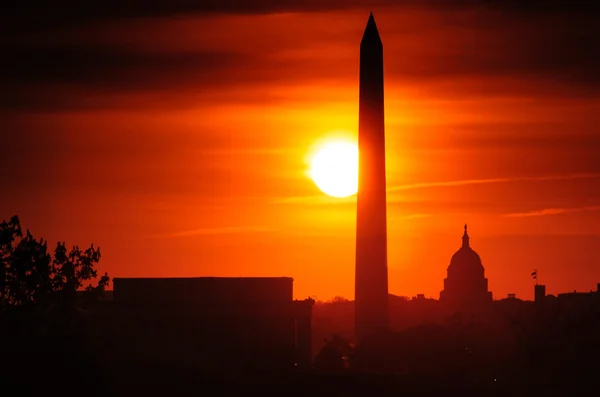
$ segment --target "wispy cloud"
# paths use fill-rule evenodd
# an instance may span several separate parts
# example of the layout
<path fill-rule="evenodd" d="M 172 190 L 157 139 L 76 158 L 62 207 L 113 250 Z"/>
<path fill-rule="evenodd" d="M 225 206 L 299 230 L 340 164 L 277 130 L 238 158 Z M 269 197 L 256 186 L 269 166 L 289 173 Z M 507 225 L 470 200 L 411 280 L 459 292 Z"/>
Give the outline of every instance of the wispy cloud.
<path fill-rule="evenodd" d="M 154 235 L 150 238 L 170 238 L 185 237 L 203 235 L 232 234 L 259 233 L 271 232 L 274 229 L 264 226 L 252 226 L 232 226 L 212 228 L 202 228 Z"/>
<path fill-rule="evenodd" d="M 434 216 L 431 214 L 409 214 L 401 216 L 402 219 L 413 219 L 428 218 Z"/>
<path fill-rule="evenodd" d="M 356 203 L 356 197 L 355 195 L 348 197 L 342 198 L 338 198 L 329 196 L 322 194 L 323 195 L 301 196 L 281 197 L 272 199 L 269 203 L 276 204 L 291 204 L 295 203 L 306 204 L 320 205 L 335 204 L 341 204 Z"/>
<path fill-rule="evenodd" d="M 600 174 L 596 173 L 583 173 L 581 174 L 558 175 L 531 177 L 510 177 L 498 178 L 476 179 L 415 183 L 388 187 L 387 192 L 390 193 L 407 190 L 443 187 L 454 187 L 470 185 L 510 183 L 526 181 L 552 181 L 567 180 L 590 179 L 596 179 L 600 178 Z M 297 203 L 311 205 L 344 204 L 353 203 L 356 201 L 356 196 L 344 198 L 336 198 L 328 196 L 324 195 L 302 196 L 276 198 L 270 201 L 273 204 L 290 204 Z M 388 202 L 395 201 L 394 197 L 388 195 Z"/>
<path fill-rule="evenodd" d="M 509 177 L 501 178 L 479 179 L 472 179 L 452 181 L 430 182 L 409 184 L 405 185 L 394 186 L 387 189 L 390 192 L 423 188 L 440 187 L 449 187 L 471 185 L 507 183 L 525 181 L 543 181 L 564 180 L 591 179 L 600 178 L 600 174 L 591 173 L 587 174 L 555 175 L 551 176 L 533 177 Z"/>
<path fill-rule="evenodd" d="M 568 213 L 590 211 L 600 211 L 600 205 L 596 206 L 591 206 L 572 208 L 551 208 L 519 213 L 504 214 L 505 217 L 531 217 L 552 215 L 556 215 Z"/>
<path fill-rule="evenodd" d="M 284 155 L 293 153 L 298 149 L 292 148 L 280 148 L 258 147 L 238 148 L 222 147 L 220 148 L 204 148 L 195 152 L 199 155 L 223 155 L 230 156 L 236 154 L 265 155 Z"/>

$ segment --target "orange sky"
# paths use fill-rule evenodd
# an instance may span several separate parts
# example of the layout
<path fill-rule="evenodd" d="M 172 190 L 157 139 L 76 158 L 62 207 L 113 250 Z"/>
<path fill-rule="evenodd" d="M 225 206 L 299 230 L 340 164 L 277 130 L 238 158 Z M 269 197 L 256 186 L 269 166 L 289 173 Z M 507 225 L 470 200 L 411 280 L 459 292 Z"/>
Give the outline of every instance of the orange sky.
<path fill-rule="evenodd" d="M 355 199 L 326 198 L 306 176 L 306 158 L 317 141 L 339 134 L 356 140 L 358 120 L 358 47 L 369 9 L 336 9 L 222 13 L 186 12 L 178 15 L 102 18 L 57 28 L 19 32 L 19 40 L 2 43 L 2 51 L 12 55 L 3 81 L 10 89 L 0 97 L 2 140 L 0 219 L 16 214 L 36 236 L 85 246 L 93 242 L 102 249 L 101 270 L 114 277 L 158 276 L 294 276 L 296 296 L 328 299 L 336 295 L 353 298 Z M 531 300 L 533 290 L 530 272 L 536 267 L 549 293 L 595 289 L 600 279 L 600 85 L 597 74 L 600 51 L 585 38 L 595 25 L 586 15 L 551 12 L 540 14 L 477 6 L 454 7 L 429 6 L 373 8 L 384 46 L 388 185 L 389 292 L 409 296 L 421 293 L 438 298 L 451 255 L 460 247 L 463 223 L 468 222 L 472 246 L 481 256 L 495 299 L 510 293 Z"/>

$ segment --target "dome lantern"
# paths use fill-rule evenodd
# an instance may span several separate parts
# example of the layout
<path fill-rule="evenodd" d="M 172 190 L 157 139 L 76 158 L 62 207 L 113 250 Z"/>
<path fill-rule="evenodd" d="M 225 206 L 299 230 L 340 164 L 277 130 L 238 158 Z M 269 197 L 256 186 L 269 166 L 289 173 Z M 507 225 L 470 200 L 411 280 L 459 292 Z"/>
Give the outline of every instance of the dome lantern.
<path fill-rule="evenodd" d="M 465 224 L 464 227 L 464 233 L 462 238 L 463 242 L 462 247 L 467 248 L 469 248 L 470 247 L 469 242 L 469 237 L 467 231 L 467 224 Z"/>

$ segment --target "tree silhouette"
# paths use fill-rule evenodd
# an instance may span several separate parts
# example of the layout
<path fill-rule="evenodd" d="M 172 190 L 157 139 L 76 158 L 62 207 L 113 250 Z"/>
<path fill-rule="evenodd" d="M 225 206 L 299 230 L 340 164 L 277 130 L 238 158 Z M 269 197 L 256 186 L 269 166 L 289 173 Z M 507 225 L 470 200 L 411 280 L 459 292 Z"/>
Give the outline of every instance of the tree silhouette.
<path fill-rule="evenodd" d="M 89 302 L 105 289 L 110 280 L 107 274 L 102 275 L 95 285 L 91 282 L 98 277 L 95 265 L 100 261 L 100 250 L 92 246 L 84 250 L 74 247 L 69 251 L 64 242 L 59 242 L 51 255 L 46 240 L 34 238 L 28 230 L 23 234 L 18 216 L 13 216 L 10 220 L 0 222 L 0 358 L 0 382 L 26 380 L 59 377 L 61 373 L 77 373 L 80 379 L 98 375 L 98 371 L 89 371 L 94 362 L 86 341 L 86 320 L 81 303 Z M 82 290 L 82 296 L 87 300 L 80 300 L 77 293 Z"/>
<path fill-rule="evenodd" d="M 330 303 L 334 303 L 349 302 L 349 299 L 346 298 L 341 296 L 335 296 L 335 297 L 331 299 Z"/>
<path fill-rule="evenodd" d="M 316 369 L 329 372 L 334 372 L 341 371 L 348 366 L 349 360 L 352 353 L 352 347 L 349 341 L 337 334 L 330 339 L 325 339 L 325 343 L 315 358 L 314 363 Z"/>
<path fill-rule="evenodd" d="M 76 245 L 69 252 L 64 242 L 58 242 L 53 255 L 48 252 L 48 244 L 44 239 L 36 240 L 28 230 L 23 234 L 18 216 L 14 216 L 8 221 L 3 221 L 0 226 L 0 313 L 10 306 L 19 306 L 69 300 L 74 298 L 76 292 L 82 288 L 86 282 L 97 278 L 97 271 L 95 267 L 101 257 L 99 248 L 94 248 L 93 244 L 85 250 L 80 250 Z M 110 281 L 106 272 L 99 280 L 96 285 L 89 284 L 85 289 L 91 295 L 103 291 Z"/>

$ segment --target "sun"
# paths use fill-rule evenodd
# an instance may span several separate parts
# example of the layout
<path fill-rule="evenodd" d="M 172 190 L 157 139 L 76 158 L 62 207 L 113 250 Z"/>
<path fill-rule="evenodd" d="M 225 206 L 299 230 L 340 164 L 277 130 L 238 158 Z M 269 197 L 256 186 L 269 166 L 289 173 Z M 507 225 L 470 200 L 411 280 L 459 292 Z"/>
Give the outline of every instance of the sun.
<path fill-rule="evenodd" d="M 319 189 L 329 196 L 343 198 L 356 194 L 358 189 L 358 148 L 356 144 L 345 141 L 332 141 L 324 144 L 318 149 L 312 158 L 310 164 L 310 176 Z"/>

